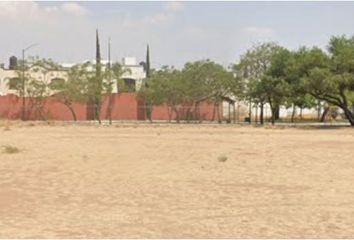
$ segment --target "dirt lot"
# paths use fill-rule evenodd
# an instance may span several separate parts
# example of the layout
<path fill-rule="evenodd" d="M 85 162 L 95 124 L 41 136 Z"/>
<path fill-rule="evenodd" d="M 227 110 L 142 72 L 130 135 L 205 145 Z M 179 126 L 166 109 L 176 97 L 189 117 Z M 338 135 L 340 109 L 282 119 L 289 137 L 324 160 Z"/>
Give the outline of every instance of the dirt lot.
<path fill-rule="evenodd" d="M 232 238 L 339 238 L 354 237 L 354 129 L 274 129 L 233 126 L 199 125 L 124 125 L 108 127 L 88 126 L 39 126 L 16 124 L 11 127 L 0 127 L 0 238 L 30 238 L 49 237 L 74 238 L 79 237 L 110 238 Z M 6 153 L 5 145 L 17 147 L 21 152 Z"/>

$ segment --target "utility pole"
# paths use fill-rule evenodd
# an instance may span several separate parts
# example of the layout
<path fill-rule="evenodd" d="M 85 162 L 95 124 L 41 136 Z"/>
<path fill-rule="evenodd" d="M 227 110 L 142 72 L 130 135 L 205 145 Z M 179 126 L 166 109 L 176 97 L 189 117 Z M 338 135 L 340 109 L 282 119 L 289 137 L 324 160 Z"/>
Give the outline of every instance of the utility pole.
<path fill-rule="evenodd" d="M 25 111 L 26 106 L 25 99 L 25 89 L 26 91 L 25 84 L 25 52 L 31 48 L 39 44 L 31 44 L 31 45 L 27 47 L 22 50 L 22 120 L 25 121 L 26 119 L 25 114 L 26 116 Z"/>
<path fill-rule="evenodd" d="M 150 76 L 150 54 L 149 45 L 147 45 L 146 60 L 146 78 L 149 78 Z"/>
<path fill-rule="evenodd" d="M 109 36 L 108 41 L 108 60 L 109 82 L 109 91 L 110 89 L 109 96 L 109 123 L 111 126 L 112 122 L 112 99 L 113 85 L 112 80 L 111 63 L 111 39 Z"/>
<path fill-rule="evenodd" d="M 145 85 L 147 89 L 148 87 L 148 80 L 150 77 L 150 54 L 149 45 L 147 45 L 146 60 L 146 74 Z M 145 107 L 146 117 L 148 118 L 151 123 L 152 121 L 152 105 L 149 100 L 145 101 Z"/>
<path fill-rule="evenodd" d="M 99 38 L 98 29 L 96 29 L 96 76 L 95 83 L 92 90 L 93 90 L 94 95 L 93 99 L 94 107 L 94 119 L 97 119 L 99 123 L 100 125 L 101 123 L 100 115 L 101 105 L 102 83 L 101 78 L 102 71 L 101 66 L 101 58 L 100 45 Z M 94 89 L 97 88 L 99 89 Z"/>

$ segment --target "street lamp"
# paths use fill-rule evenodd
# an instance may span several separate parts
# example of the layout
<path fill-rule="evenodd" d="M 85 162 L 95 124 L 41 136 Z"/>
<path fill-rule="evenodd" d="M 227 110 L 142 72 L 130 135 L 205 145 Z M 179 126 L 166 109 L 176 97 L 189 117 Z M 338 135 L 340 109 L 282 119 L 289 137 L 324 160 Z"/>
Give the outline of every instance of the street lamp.
<path fill-rule="evenodd" d="M 25 121 L 25 52 L 31 48 L 39 44 L 32 44 L 22 50 L 22 93 L 23 97 L 22 108 L 22 120 Z"/>

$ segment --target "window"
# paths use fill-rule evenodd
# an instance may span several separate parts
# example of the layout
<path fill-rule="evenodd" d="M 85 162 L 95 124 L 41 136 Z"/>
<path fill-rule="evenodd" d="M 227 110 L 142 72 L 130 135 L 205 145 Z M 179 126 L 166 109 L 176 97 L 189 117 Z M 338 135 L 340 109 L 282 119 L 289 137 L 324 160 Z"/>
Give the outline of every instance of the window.
<path fill-rule="evenodd" d="M 56 89 L 63 85 L 65 82 L 66 81 L 62 78 L 53 78 L 52 80 L 51 78 L 50 87 L 52 89 Z"/>
<path fill-rule="evenodd" d="M 12 90 L 17 90 L 20 86 L 21 83 L 19 78 L 17 77 L 13 78 L 12 77 L 9 81 L 9 89 Z"/>
<path fill-rule="evenodd" d="M 123 86 L 121 86 L 120 91 L 123 92 L 135 92 L 136 90 L 135 80 L 133 79 L 128 78 L 124 78 L 123 81 Z"/>

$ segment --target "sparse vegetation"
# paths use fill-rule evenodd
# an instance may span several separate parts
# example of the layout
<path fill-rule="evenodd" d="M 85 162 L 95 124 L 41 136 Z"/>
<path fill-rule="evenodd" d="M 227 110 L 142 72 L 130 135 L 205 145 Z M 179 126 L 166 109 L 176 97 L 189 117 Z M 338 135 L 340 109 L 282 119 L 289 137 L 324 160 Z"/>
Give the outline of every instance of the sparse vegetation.
<path fill-rule="evenodd" d="M 42 122 L 35 122 L 36 126 L 4 133 L 0 141 L 0 176 L 2 180 L 1 196 L 7 203 L 1 205 L 0 217 L 19 223 L 15 232 L 24 236 L 34 229 L 30 236 L 51 232 L 54 237 L 60 237 L 63 232 L 72 230 L 71 225 L 57 224 L 58 215 L 63 223 L 76 218 L 84 209 L 86 216 L 96 216 L 100 221 L 113 213 L 129 216 L 139 204 L 139 209 L 146 209 L 150 211 L 136 211 L 136 217 L 157 221 L 148 231 L 159 234 L 166 223 L 171 223 L 178 217 L 186 214 L 185 223 L 197 232 L 204 233 L 206 229 L 195 220 L 196 208 L 198 216 L 217 226 L 219 222 L 234 223 L 234 212 L 230 210 L 230 205 L 240 210 L 240 218 L 256 224 L 244 225 L 251 234 L 262 234 L 265 219 L 275 219 L 280 217 L 279 212 L 265 211 L 255 215 L 259 208 L 282 205 L 281 218 L 290 226 L 284 234 L 295 236 L 296 232 L 301 233 L 309 225 L 316 226 L 321 219 L 311 217 L 314 213 L 307 209 L 314 209 L 318 216 L 327 215 L 329 206 L 334 215 L 343 214 L 342 205 L 352 201 L 352 189 L 353 175 L 349 168 L 353 167 L 354 129 L 290 129 L 278 130 L 278 125 L 270 129 L 208 124 L 142 124 L 136 129 L 134 123 L 121 123 L 109 128 L 88 124 L 47 126 Z M 126 236 L 136 237 L 136 218 L 125 218 L 121 221 L 113 221 L 108 230 L 106 223 L 90 225 L 92 232 L 112 234 L 119 236 L 121 224 L 130 224 Z M 352 227 L 354 206 L 346 204 L 348 215 L 343 215 L 339 226 L 338 234 L 352 231 Z M 234 228 L 227 228 L 221 233 L 219 228 L 212 228 L 210 233 L 226 238 L 231 234 L 238 234 L 237 224 Z M 3 144 L 20 147 L 20 153 L 14 154 L 1 153 Z M 47 214 L 48 220 L 41 222 L 42 214 L 28 214 L 28 206 Z M 87 236 L 87 224 L 74 230 L 80 236 Z M 14 227 L 9 223 L 0 230 L 11 233 Z M 278 222 L 268 221 L 269 227 L 279 228 Z M 176 236 L 184 229 L 171 228 Z M 339 174 L 341 181 L 332 181 Z M 151 206 L 163 206 L 167 208 L 151 208 Z M 181 215 L 174 210 L 182 208 Z M 305 217 L 310 223 L 302 223 Z M 299 143 L 294 151 L 294 142 Z M 334 194 L 332 189 L 341 189 Z M 323 236 L 329 232 L 323 229 Z M 83 199 L 78 202 L 72 198 Z M 125 204 L 117 204 L 118 200 Z"/>
<path fill-rule="evenodd" d="M 2 153 L 9 154 L 15 154 L 20 152 L 20 149 L 15 146 L 9 145 L 5 145 L 3 146 L 2 147 Z"/>
<path fill-rule="evenodd" d="M 218 158 L 218 161 L 221 162 L 226 162 L 228 160 L 227 156 L 223 154 L 224 155 L 220 155 Z"/>

